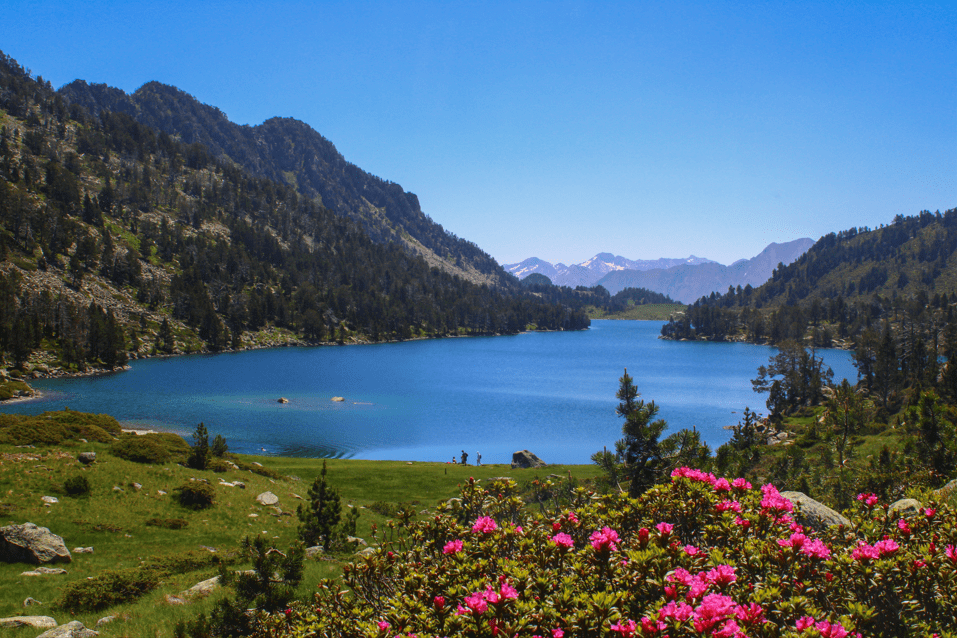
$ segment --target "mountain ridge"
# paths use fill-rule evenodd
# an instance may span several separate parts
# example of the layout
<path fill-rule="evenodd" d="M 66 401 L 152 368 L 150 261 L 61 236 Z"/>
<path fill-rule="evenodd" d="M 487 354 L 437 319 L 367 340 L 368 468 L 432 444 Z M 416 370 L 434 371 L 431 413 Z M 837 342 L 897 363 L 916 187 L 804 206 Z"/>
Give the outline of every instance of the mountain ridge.
<path fill-rule="evenodd" d="M 293 187 L 304 196 L 317 199 L 325 208 L 358 222 L 374 241 L 399 243 L 415 254 L 423 256 L 429 263 L 477 283 L 509 285 L 508 277 L 495 260 L 473 243 L 455 236 L 422 212 L 418 197 L 396 183 L 374 176 L 346 160 L 331 141 L 307 124 L 290 117 L 273 117 L 256 126 L 235 124 L 217 107 L 201 103 L 197 98 L 175 87 L 157 82 L 148 82 L 131 94 L 105 84 L 90 84 L 83 80 L 76 80 L 59 89 L 57 93 L 71 104 L 81 105 L 96 116 L 103 111 L 125 113 L 141 123 L 178 138 L 187 145 L 202 144 L 215 156 L 240 166 L 251 173 Z"/>
<path fill-rule="evenodd" d="M 806 252 L 815 243 L 809 237 L 781 243 L 772 242 L 752 259 L 739 259 L 728 267 L 712 260 L 691 255 L 686 258 L 662 258 L 655 260 L 633 260 L 603 252 L 582 263 L 569 266 L 560 263 L 554 265 L 534 257 L 515 264 L 505 264 L 502 268 L 521 279 L 533 273 L 545 274 L 555 284 L 573 287 L 602 285 L 613 295 L 626 288 L 643 288 L 666 295 L 684 303 L 690 303 L 713 292 L 722 293 L 730 286 L 758 286 L 768 280 L 779 264 L 789 264 Z"/>

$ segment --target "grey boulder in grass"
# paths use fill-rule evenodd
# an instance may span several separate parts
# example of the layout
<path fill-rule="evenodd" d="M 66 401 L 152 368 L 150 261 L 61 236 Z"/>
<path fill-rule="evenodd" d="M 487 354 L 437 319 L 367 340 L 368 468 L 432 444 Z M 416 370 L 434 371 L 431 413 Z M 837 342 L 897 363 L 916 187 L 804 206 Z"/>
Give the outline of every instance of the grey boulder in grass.
<path fill-rule="evenodd" d="M 21 525 L 15 524 L 0 528 L 0 561 L 10 563 L 23 562 L 37 564 L 49 563 L 72 562 L 72 557 L 62 538 L 50 532 L 48 528 L 38 526 L 32 523 L 26 523 Z"/>

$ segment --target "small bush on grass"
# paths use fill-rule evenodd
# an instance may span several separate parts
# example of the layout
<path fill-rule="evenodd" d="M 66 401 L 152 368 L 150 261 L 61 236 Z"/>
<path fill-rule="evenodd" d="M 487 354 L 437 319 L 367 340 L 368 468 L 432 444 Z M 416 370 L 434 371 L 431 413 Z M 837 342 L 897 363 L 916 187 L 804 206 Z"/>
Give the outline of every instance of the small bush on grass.
<path fill-rule="evenodd" d="M 171 456 L 163 443 L 150 435 L 132 435 L 118 441 L 111 446 L 111 452 L 118 457 L 132 462 L 148 464 L 163 464 L 170 460 Z"/>
<path fill-rule="evenodd" d="M 53 604 L 56 608 L 75 613 L 98 611 L 115 605 L 133 602 L 157 587 L 163 579 L 171 575 L 187 573 L 212 566 L 225 564 L 236 560 L 236 556 L 232 554 L 222 556 L 204 552 L 193 551 L 180 554 L 150 558 L 142 566 L 127 569 L 106 571 L 92 578 L 71 583 L 64 588 L 60 598 Z"/>
<path fill-rule="evenodd" d="M 188 526 L 188 521 L 180 518 L 172 519 L 149 518 L 145 523 L 146 526 L 158 527 L 167 529 L 176 530 L 183 529 Z"/>
<path fill-rule="evenodd" d="M 192 509 L 203 509 L 211 507 L 214 503 L 215 499 L 215 489 L 210 485 L 206 483 L 198 481 L 185 483 L 174 489 L 175 498 L 183 506 Z"/>
<path fill-rule="evenodd" d="M 138 568 L 106 571 L 91 579 L 78 581 L 69 584 L 64 588 L 60 598 L 54 605 L 58 608 L 74 613 L 90 611 L 98 611 L 119 604 L 132 602 L 155 588 L 159 582 L 161 575 L 157 570 Z"/>
<path fill-rule="evenodd" d="M 67 479 L 64 483 L 64 489 L 67 494 L 75 497 L 89 495 L 91 488 L 88 479 L 82 475 L 77 475 Z"/>

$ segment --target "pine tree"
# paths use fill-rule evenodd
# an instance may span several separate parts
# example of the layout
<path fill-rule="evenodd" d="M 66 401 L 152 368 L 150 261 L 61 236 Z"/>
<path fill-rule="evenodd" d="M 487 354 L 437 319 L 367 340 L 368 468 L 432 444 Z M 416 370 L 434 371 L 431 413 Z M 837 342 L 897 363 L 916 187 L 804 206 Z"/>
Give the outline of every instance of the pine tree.
<path fill-rule="evenodd" d="M 625 476 L 630 479 L 629 494 L 636 498 L 653 485 L 659 477 L 662 460 L 659 438 L 668 425 L 663 419 L 653 420 L 658 412 L 658 408 L 653 401 L 646 404 L 639 394 L 625 368 L 623 376 L 619 379 L 620 385 L 617 396 L 621 402 L 616 412 L 626 420 L 623 426 L 623 458 L 625 465 Z"/>
<path fill-rule="evenodd" d="M 328 549 L 333 536 L 333 532 L 341 517 L 341 505 L 338 491 L 329 486 L 326 479 L 327 469 L 324 460 L 321 472 L 308 491 L 309 499 L 308 508 L 302 505 L 298 506 L 297 515 L 300 521 L 299 536 L 307 546 L 321 545 L 324 549 Z"/>
<path fill-rule="evenodd" d="M 193 435 L 194 443 L 187 459 L 187 466 L 194 469 L 201 470 L 205 470 L 209 462 L 210 452 L 208 434 L 205 424 L 201 422 L 197 427 Z"/>

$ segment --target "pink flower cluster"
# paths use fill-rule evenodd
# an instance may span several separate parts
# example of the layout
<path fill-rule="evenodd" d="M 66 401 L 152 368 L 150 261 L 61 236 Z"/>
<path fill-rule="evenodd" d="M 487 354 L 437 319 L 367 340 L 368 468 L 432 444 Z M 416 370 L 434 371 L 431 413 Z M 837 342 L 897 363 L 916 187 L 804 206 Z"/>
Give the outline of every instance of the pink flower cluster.
<path fill-rule="evenodd" d="M 454 554 L 462 551 L 463 547 L 463 542 L 460 538 L 446 543 L 443 549 L 443 554 Z"/>
<path fill-rule="evenodd" d="M 825 560 L 831 557 L 831 552 L 827 545 L 819 539 L 808 539 L 807 536 L 800 531 L 796 531 L 791 535 L 789 539 L 778 539 L 777 542 L 780 547 L 791 547 L 810 557 Z"/>
<path fill-rule="evenodd" d="M 878 502 L 878 498 L 875 494 L 871 493 L 867 494 L 861 493 L 857 495 L 857 500 L 863 502 L 867 507 L 871 507 L 875 506 Z"/>
<path fill-rule="evenodd" d="M 718 565 L 714 569 L 694 575 L 682 568 L 678 568 L 666 577 L 666 582 L 676 583 L 689 589 L 685 597 L 689 600 L 696 600 L 705 594 L 712 585 L 722 587 L 737 581 L 735 570 L 731 565 Z M 666 594 L 673 599 L 677 597 L 677 588 L 673 585 L 664 587 Z"/>
<path fill-rule="evenodd" d="M 854 560 L 869 560 L 891 555 L 895 554 L 899 549 L 898 543 L 891 539 L 887 538 L 883 540 L 879 541 L 873 545 L 869 545 L 860 540 L 858 544 L 851 553 Z"/>
<path fill-rule="evenodd" d="M 796 622 L 796 627 L 799 631 L 803 631 L 807 629 L 816 629 L 823 638 L 844 638 L 850 634 L 840 623 L 830 623 L 825 620 L 816 622 L 811 616 L 804 616 Z"/>
<path fill-rule="evenodd" d="M 487 534 L 495 531 L 498 527 L 496 521 L 490 517 L 486 516 L 481 516 L 476 521 L 472 528 L 472 531 L 478 533 L 485 533 Z"/>
<path fill-rule="evenodd" d="M 503 603 L 507 600 L 517 598 L 518 594 L 517 590 L 509 584 L 504 577 L 500 579 L 498 591 L 491 584 L 483 591 L 477 591 L 464 598 L 465 606 L 460 605 L 457 607 L 456 614 L 461 615 L 472 613 L 476 615 L 484 614 L 487 609 L 489 604 L 496 605 Z"/>
<path fill-rule="evenodd" d="M 554 544 L 560 547 L 570 548 L 574 548 L 574 542 L 572 538 L 568 534 L 564 533 L 558 533 L 551 539 Z"/>
<path fill-rule="evenodd" d="M 717 478 L 711 473 L 707 473 L 697 469 L 686 467 L 675 468 L 671 475 L 672 479 L 679 478 L 685 478 L 706 483 L 714 487 L 716 491 L 721 492 L 729 491 L 732 487 L 738 490 L 747 490 L 752 488 L 751 483 L 742 478 L 738 478 L 731 482 L 724 478 Z"/>
<path fill-rule="evenodd" d="M 793 504 L 788 500 L 781 496 L 776 487 L 769 483 L 762 486 L 761 490 L 763 494 L 763 499 L 760 506 L 764 509 L 780 513 L 789 513 L 793 511 Z"/>
<path fill-rule="evenodd" d="M 616 531 L 606 526 L 599 530 L 592 533 L 590 537 L 590 542 L 594 549 L 599 552 L 608 551 L 617 551 L 618 547 L 617 544 L 620 540 L 619 536 Z"/>
<path fill-rule="evenodd" d="M 755 602 L 747 606 L 738 604 L 728 595 L 714 593 L 705 596 L 696 607 L 684 602 L 678 603 L 672 600 L 658 610 L 657 617 L 642 617 L 640 626 L 644 635 L 651 636 L 668 628 L 669 624 L 691 622 L 698 633 L 719 638 L 745 638 L 745 634 L 739 622 L 748 627 L 755 627 L 766 622 L 763 608 Z M 634 635 L 637 626 L 633 620 L 610 626 L 611 631 L 621 634 L 623 638 Z"/>

